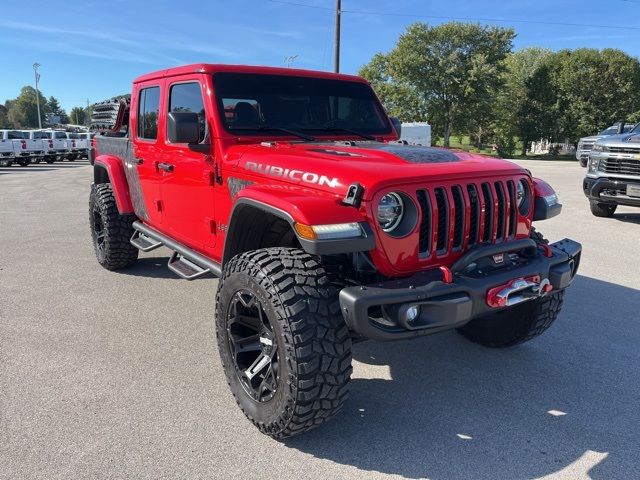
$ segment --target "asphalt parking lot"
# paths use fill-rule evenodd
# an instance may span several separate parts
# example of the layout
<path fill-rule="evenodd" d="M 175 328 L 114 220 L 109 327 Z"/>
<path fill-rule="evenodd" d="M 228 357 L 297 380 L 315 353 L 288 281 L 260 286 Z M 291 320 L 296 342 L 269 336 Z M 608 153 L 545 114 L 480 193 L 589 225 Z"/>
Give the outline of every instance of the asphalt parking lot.
<path fill-rule="evenodd" d="M 216 280 L 181 281 L 166 268 L 167 249 L 144 254 L 136 267 L 119 273 L 106 272 L 96 263 L 90 241 L 86 210 L 92 167 L 82 162 L 0 169 L 0 479 L 166 478 L 249 478 L 331 479 L 414 478 L 445 479 L 640 479 L 640 285 L 638 247 L 640 236 L 640 209 L 620 208 L 613 219 L 593 218 L 579 186 L 584 172 L 575 162 L 527 162 L 526 166 L 556 187 L 564 207 L 563 215 L 537 226 L 552 241 L 570 236 L 584 244 L 580 276 L 567 294 L 564 309 L 555 326 L 539 339 L 514 349 L 492 350 L 479 347 L 450 332 L 413 341 L 387 344 L 368 342 L 355 345 L 352 395 L 343 412 L 321 429 L 279 443 L 259 433 L 243 416 L 228 391 L 216 349 L 213 317 Z"/>

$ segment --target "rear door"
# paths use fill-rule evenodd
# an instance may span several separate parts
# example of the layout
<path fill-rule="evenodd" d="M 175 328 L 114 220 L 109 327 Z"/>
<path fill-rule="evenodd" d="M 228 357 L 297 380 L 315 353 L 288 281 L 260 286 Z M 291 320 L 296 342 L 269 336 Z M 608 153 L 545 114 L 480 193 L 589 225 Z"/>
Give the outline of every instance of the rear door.
<path fill-rule="evenodd" d="M 198 114 L 200 125 L 199 145 L 173 144 L 168 141 L 166 133 L 163 138 L 165 145 L 162 156 L 162 162 L 165 167 L 161 174 L 161 191 L 164 208 L 163 225 L 173 237 L 185 244 L 204 253 L 210 253 L 215 243 L 214 204 L 214 163 L 211 154 L 211 144 L 208 119 L 212 113 L 207 111 L 208 103 L 204 101 L 208 78 L 201 74 L 192 74 L 175 80 L 167 79 L 166 87 L 164 115 L 168 112 L 193 112 Z"/>
<path fill-rule="evenodd" d="M 162 117 L 160 116 L 162 80 L 155 80 L 136 85 L 134 89 L 134 96 L 130 110 L 130 130 L 129 135 L 133 140 L 133 144 L 130 143 L 128 148 L 133 148 L 133 152 L 127 152 L 127 167 L 126 172 L 130 190 L 137 202 L 142 202 L 144 206 L 134 205 L 139 216 L 157 227 L 161 225 L 163 214 L 163 207 L 160 196 L 159 181 L 160 175 L 157 167 L 161 150 L 159 143 Z"/>

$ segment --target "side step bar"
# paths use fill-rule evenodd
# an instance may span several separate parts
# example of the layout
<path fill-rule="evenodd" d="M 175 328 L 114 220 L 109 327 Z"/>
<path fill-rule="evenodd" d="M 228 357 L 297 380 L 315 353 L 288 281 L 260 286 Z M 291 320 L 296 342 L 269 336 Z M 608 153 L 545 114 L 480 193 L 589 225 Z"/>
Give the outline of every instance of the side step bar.
<path fill-rule="evenodd" d="M 137 230 L 136 230 L 130 240 L 131 244 L 140 250 L 144 252 L 148 252 L 153 250 L 163 245 L 162 242 L 153 239 L 144 234 Z"/>
<path fill-rule="evenodd" d="M 192 280 L 203 276 L 210 273 L 217 277 L 221 277 L 222 271 L 220 264 L 181 244 L 161 233 L 145 225 L 138 221 L 135 221 L 132 226 L 136 231 L 131 239 L 131 244 L 143 251 L 150 251 L 163 245 L 172 250 L 173 253 L 168 263 L 168 268 L 182 278 Z"/>

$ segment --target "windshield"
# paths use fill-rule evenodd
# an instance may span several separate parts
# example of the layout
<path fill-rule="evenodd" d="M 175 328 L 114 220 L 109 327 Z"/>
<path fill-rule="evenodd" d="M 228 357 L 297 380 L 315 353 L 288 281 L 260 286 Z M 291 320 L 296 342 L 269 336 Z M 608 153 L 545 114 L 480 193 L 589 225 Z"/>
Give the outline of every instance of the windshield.
<path fill-rule="evenodd" d="M 308 77 L 235 73 L 216 73 L 214 77 L 214 84 L 221 120 L 226 130 L 231 131 L 238 135 L 291 135 L 291 131 L 303 131 L 312 134 L 347 134 L 342 128 L 353 130 L 357 134 L 369 134 L 382 135 L 391 133 L 391 128 L 386 115 L 370 87 L 364 83 Z M 289 129 L 289 132 L 276 129 Z"/>
<path fill-rule="evenodd" d="M 599 135 L 603 135 L 605 136 L 610 135 L 614 135 L 618 133 L 619 125 L 620 124 L 614 124 L 606 129 L 599 133 Z M 628 133 L 635 129 L 633 124 L 625 124 L 622 133 Z"/>

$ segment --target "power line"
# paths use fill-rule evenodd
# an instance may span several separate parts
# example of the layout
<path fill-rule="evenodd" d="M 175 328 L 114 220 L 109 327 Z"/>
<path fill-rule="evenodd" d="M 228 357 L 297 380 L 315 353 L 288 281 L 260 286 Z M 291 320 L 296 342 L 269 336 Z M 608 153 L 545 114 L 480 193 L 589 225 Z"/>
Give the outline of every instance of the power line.
<path fill-rule="evenodd" d="M 628 30 L 640 30 L 640 27 L 615 25 L 591 24 L 539 21 L 533 20 L 470 17 L 442 16 L 404 13 L 341 9 L 341 13 L 396 17 L 404 17 L 443 20 L 450 20 L 480 22 L 509 23 L 517 23 L 556 26 L 562 26 L 596 28 L 604 28 Z M 333 11 L 333 8 L 290 1 L 286 0 L 269 0 L 270 2 L 275 3 L 329 11 Z M 630 0 L 622 0 L 631 3 L 637 3 Z"/>

